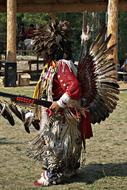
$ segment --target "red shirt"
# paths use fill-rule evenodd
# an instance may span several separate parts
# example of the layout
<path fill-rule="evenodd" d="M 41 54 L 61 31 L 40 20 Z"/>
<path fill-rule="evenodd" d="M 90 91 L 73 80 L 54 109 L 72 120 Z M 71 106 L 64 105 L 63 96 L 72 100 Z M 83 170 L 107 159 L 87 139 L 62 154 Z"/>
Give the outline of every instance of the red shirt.
<path fill-rule="evenodd" d="M 78 80 L 74 74 L 65 62 L 64 67 L 62 63 L 58 65 L 58 70 L 57 74 L 55 74 L 53 81 L 53 98 L 54 100 L 58 100 L 65 92 L 69 95 L 71 99 L 79 100 L 81 97 L 81 93 L 80 86 Z"/>

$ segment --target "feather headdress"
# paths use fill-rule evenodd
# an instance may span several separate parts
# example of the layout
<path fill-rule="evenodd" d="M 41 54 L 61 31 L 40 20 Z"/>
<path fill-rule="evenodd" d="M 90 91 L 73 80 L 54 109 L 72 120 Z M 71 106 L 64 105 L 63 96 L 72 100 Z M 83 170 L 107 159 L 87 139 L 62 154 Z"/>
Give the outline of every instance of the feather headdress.
<path fill-rule="evenodd" d="M 52 60 L 56 60 L 61 58 L 63 57 L 63 53 L 70 51 L 71 51 L 71 43 L 69 37 L 70 29 L 70 25 L 68 21 L 60 21 L 59 23 L 57 19 L 52 19 L 49 24 L 45 25 L 41 27 L 37 30 L 34 33 L 33 47 L 34 47 L 38 55 L 44 57 L 48 58 Z"/>

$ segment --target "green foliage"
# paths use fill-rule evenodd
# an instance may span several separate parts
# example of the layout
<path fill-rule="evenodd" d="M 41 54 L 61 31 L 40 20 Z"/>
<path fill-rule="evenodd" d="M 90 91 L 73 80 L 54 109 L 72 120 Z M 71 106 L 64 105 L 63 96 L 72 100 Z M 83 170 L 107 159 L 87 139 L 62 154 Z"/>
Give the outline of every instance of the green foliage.
<path fill-rule="evenodd" d="M 7 17 L 6 13 L 0 13 L 0 33 L 3 33 L 4 32 L 5 34 L 6 30 L 6 24 L 7 20 L 6 22 L 7 18 Z"/>
<path fill-rule="evenodd" d="M 127 52 L 127 12 L 120 12 L 119 15 L 119 28 L 118 37 L 119 53 L 119 58 L 120 60 L 125 59 Z"/>
<path fill-rule="evenodd" d="M 33 13 L 35 14 L 29 13 L 23 13 L 25 14 L 19 13 L 21 14 L 17 14 L 17 20 L 18 24 L 24 23 L 25 26 L 29 26 L 31 24 L 37 25 L 35 24 L 41 25 L 46 23 L 47 21 L 47 14 L 43 13 Z"/>
<path fill-rule="evenodd" d="M 2 42 L 5 47 L 6 45 L 5 46 L 6 42 L 6 34 L 7 28 L 6 30 L 7 26 L 6 28 L 7 24 L 6 25 L 7 20 L 7 16 L 6 13 L 0 13 L 0 42 Z"/>

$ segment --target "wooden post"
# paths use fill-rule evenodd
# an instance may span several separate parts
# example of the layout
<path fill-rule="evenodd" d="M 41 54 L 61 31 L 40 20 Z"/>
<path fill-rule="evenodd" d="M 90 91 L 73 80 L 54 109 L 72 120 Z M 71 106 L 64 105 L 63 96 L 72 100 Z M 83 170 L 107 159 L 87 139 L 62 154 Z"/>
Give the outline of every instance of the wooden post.
<path fill-rule="evenodd" d="M 17 4 L 16 0 L 7 0 L 7 45 L 6 58 L 5 69 L 5 73 L 4 86 L 7 87 L 12 87 L 16 86 L 17 75 L 17 71 L 16 56 L 16 6 L 17 8 L 16 4 Z"/>
<path fill-rule="evenodd" d="M 16 3 L 17 5 L 16 0 L 7 0 L 7 47 L 6 58 L 7 62 L 16 62 Z"/>
<path fill-rule="evenodd" d="M 107 9 L 108 17 L 107 32 L 108 36 L 111 32 L 112 36 L 112 37 L 109 43 L 109 47 L 110 46 L 114 44 L 117 44 L 114 50 L 114 54 L 113 55 L 115 63 L 118 64 L 118 0 L 109 0 L 108 3 L 108 11 Z"/>

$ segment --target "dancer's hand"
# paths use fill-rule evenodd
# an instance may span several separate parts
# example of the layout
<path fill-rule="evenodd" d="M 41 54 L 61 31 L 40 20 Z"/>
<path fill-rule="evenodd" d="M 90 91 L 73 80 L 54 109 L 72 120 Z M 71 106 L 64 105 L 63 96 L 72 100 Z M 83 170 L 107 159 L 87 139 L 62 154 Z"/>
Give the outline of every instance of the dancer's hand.
<path fill-rule="evenodd" d="M 60 107 L 57 102 L 54 101 L 50 107 L 49 109 L 50 109 L 55 113 L 57 113 L 59 111 Z"/>

